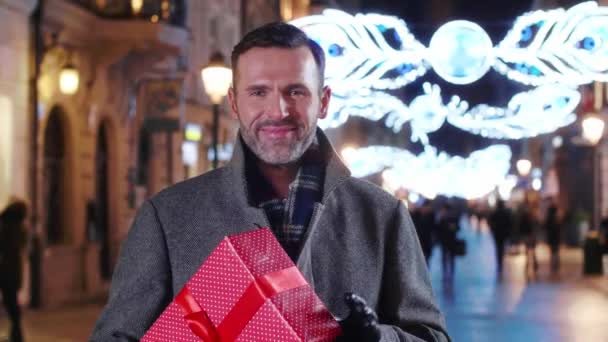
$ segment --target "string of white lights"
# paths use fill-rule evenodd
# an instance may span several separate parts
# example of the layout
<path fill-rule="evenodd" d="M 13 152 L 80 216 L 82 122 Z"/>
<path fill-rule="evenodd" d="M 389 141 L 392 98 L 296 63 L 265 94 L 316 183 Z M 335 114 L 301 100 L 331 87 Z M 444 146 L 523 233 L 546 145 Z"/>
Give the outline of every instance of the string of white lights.
<path fill-rule="evenodd" d="M 577 119 L 574 112 L 580 101 L 581 97 L 579 92 L 568 87 L 556 85 L 545 85 L 526 92 L 519 93 L 512 97 L 506 109 L 484 105 L 478 105 L 461 115 L 456 111 L 450 111 L 447 117 L 449 123 L 466 131 L 486 137 L 500 139 L 522 139 L 552 132 L 559 128 L 569 125 Z"/>
<path fill-rule="evenodd" d="M 421 52 L 426 48 L 414 38 L 407 28 L 405 22 L 395 17 L 375 14 L 358 14 L 354 16 L 338 10 L 328 9 L 321 15 L 306 16 L 290 22 L 301 28 L 326 51 L 326 80 L 334 89 L 355 89 L 363 87 L 381 89 L 394 89 L 399 88 L 411 82 L 426 73 L 428 68 L 423 62 L 424 56 Z M 389 44 L 386 37 L 392 37 L 394 45 Z"/>
<path fill-rule="evenodd" d="M 468 157 L 450 156 L 443 152 L 438 152 L 433 146 L 426 146 L 423 152 L 417 156 L 406 150 L 387 146 L 371 146 L 358 149 L 352 148 L 344 151 L 343 156 L 349 168 L 355 177 L 364 177 L 384 170 L 383 177 L 388 188 L 392 190 L 404 188 L 428 198 L 433 198 L 437 195 L 456 196 L 468 199 L 478 198 L 488 194 L 495 189 L 498 184 L 503 184 L 510 167 L 511 151 L 507 145 L 494 145 L 472 153 Z"/>
<path fill-rule="evenodd" d="M 324 129 L 338 127 L 344 124 L 350 116 L 359 116 L 374 121 L 384 120 L 385 126 L 397 133 L 402 129 L 403 125 L 409 122 L 412 134 L 411 138 L 412 142 L 419 141 L 425 145 L 429 143 L 427 134 L 439 130 L 446 120 L 452 125 L 470 133 L 496 139 L 522 139 L 552 132 L 574 122 L 576 118 L 574 111 L 582 98 L 578 91 L 567 86 L 553 85 L 546 85 L 513 95 L 506 108 L 495 107 L 484 104 L 477 105 L 469 110 L 469 103 L 453 95 L 448 103 L 444 104 L 439 86 L 424 82 L 423 87 L 424 94 L 414 98 L 408 106 L 399 99 L 386 93 L 365 88 L 344 94 L 334 93 L 330 102 L 329 116 L 319 122 L 319 126 Z"/>
<path fill-rule="evenodd" d="M 558 9 L 547 11 L 537 11 L 525 14 L 517 18 L 512 29 L 508 33 L 502 42 L 495 48 L 496 60 L 495 69 L 510 78 L 529 85 L 538 85 L 552 83 L 557 83 L 578 85 L 598 81 L 608 81 L 608 7 L 600 6 L 594 1 L 589 1 L 575 6 L 568 10 Z"/>

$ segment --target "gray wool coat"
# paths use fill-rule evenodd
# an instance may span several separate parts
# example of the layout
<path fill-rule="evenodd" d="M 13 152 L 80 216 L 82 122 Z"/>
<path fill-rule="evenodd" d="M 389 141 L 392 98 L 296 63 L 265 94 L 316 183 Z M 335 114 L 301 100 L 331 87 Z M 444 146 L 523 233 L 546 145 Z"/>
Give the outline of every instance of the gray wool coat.
<path fill-rule="evenodd" d="M 322 301 L 337 318 L 344 318 L 348 312 L 343 300 L 345 292 L 354 292 L 363 297 L 378 314 L 382 333 L 382 341 L 448 341 L 444 319 L 435 302 L 425 262 L 410 216 L 401 202 L 375 185 L 352 177 L 335 152 L 323 132 L 317 129 L 318 144 L 330 154 L 326 168 L 322 202 L 316 204 L 297 265 Z M 108 302 L 93 331 L 90 341 L 129 341 L 139 339 L 204 261 L 225 235 L 235 234 L 255 229 L 256 225 L 269 226 L 265 213 L 251 202 L 245 176 L 245 157 L 241 139 L 238 139 L 233 157 L 228 165 L 175 185 L 161 192 L 145 203 L 139 211 L 124 243 L 113 278 Z"/>

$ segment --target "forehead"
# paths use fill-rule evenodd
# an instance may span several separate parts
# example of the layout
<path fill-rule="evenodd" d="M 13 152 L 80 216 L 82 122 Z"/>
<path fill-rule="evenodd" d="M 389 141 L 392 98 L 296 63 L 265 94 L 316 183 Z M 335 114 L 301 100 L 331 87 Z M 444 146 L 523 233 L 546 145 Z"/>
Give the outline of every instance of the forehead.
<path fill-rule="evenodd" d="M 270 81 L 283 81 L 315 82 L 317 78 L 317 67 L 313 56 L 310 50 L 305 46 L 295 48 L 280 48 L 276 47 L 262 48 L 256 47 L 247 51 L 240 56 L 237 62 L 237 81 L 239 87 L 248 83 Z"/>

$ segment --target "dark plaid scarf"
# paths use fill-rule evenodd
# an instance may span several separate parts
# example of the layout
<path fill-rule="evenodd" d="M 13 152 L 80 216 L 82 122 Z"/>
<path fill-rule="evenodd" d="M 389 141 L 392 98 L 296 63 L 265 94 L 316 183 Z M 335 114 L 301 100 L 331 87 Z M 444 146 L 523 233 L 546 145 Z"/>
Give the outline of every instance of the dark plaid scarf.
<path fill-rule="evenodd" d="M 287 199 L 273 198 L 257 201 L 259 207 L 264 209 L 272 229 L 277 239 L 294 262 L 298 257 L 304 237 L 310 223 L 315 203 L 321 201 L 322 191 L 322 185 L 324 174 L 324 164 L 318 152 L 314 148 L 309 150 L 303 158 L 303 161 L 294 181 L 290 184 Z M 256 190 L 268 193 L 269 185 L 263 182 L 267 185 L 263 187 L 257 186 Z M 256 197 L 260 196 L 259 191 Z"/>

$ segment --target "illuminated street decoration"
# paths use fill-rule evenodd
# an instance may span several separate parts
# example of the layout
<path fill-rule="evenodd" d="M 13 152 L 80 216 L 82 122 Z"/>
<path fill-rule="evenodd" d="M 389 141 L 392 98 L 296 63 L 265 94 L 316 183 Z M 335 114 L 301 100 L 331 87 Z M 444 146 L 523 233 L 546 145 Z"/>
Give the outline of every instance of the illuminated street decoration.
<path fill-rule="evenodd" d="M 383 120 L 385 125 L 397 133 L 409 122 L 412 141 L 423 145 L 424 152 L 416 156 L 406 150 L 377 146 L 351 151 L 347 163 L 355 176 L 361 177 L 383 171 L 385 182 L 431 198 L 438 194 L 471 198 L 482 196 L 499 187 L 503 196 L 512 186 L 512 181 L 507 181 L 511 152 L 507 145 L 496 145 L 472 153 L 468 158 L 451 157 L 431 146 L 428 135 L 447 123 L 464 131 L 485 137 L 499 139 L 523 139 L 551 132 L 575 121 L 574 111 L 582 98 L 575 87 L 592 81 L 608 81 L 608 7 L 599 6 L 594 2 L 586 2 L 565 10 L 536 11 L 520 16 L 504 39 L 494 47 L 486 32 L 475 23 L 461 20 L 449 22 L 438 29 L 432 37 L 428 48 L 416 40 L 403 21 L 395 17 L 375 14 L 352 15 L 336 10 L 325 10 L 322 14 L 297 19 L 291 23 L 301 28 L 325 50 L 327 64 L 326 81 L 333 91 L 327 118 L 318 122 L 321 128 L 338 128 L 352 116 L 359 116 L 375 121 Z M 466 100 L 454 95 L 445 103 L 439 86 L 424 83 L 423 94 L 417 96 L 408 104 L 385 91 L 405 87 L 431 70 L 452 84 L 469 84 L 481 78 L 491 69 L 513 80 L 535 88 L 514 95 L 505 108 L 482 103 L 470 108 Z M 393 173 L 400 176 L 389 182 Z"/>
<path fill-rule="evenodd" d="M 346 123 L 350 116 L 360 116 L 373 121 L 378 121 L 385 117 L 385 124 L 388 128 L 392 128 L 394 132 L 399 132 L 404 124 L 411 119 L 410 109 L 398 98 L 383 92 L 377 91 L 373 91 L 367 88 L 356 89 L 343 94 L 332 89 L 332 96 L 329 107 L 328 116 L 324 119 L 319 121 L 318 124 L 322 129 L 332 128 L 336 128 Z"/>
<path fill-rule="evenodd" d="M 326 9 L 323 14 L 305 17 L 292 21 L 293 24 L 301 28 L 326 51 L 326 81 L 335 89 L 350 89 L 363 87 L 381 89 L 394 89 L 399 88 L 413 81 L 427 72 L 428 68 L 423 61 L 425 47 L 413 37 L 402 20 L 395 17 L 375 14 L 358 14 L 354 16 L 338 10 Z"/>
<path fill-rule="evenodd" d="M 453 95 L 448 103 L 444 104 L 439 86 L 424 82 L 423 87 L 424 94 L 418 96 L 407 106 L 397 98 L 386 93 L 365 88 L 350 92 L 346 95 L 334 93 L 331 100 L 327 118 L 319 121 L 319 126 L 324 129 L 338 127 L 345 123 L 350 116 L 361 116 L 374 121 L 384 120 L 385 125 L 396 133 L 400 131 L 405 123 L 410 123 L 412 133 L 411 141 L 428 144 L 428 134 L 438 130 L 446 120 L 452 125 L 468 132 L 490 138 L 503 139 L 517 139 L 528 138 L 551 132 L 575 122 L 576 118 L 573 112 L 580 101 L 581 96 L 579 92 L 568 87 L 556 85 L 547 85 L 525 92 L 515 94 L 508 104 L 507 108 L 493 107 L 484 104 L 476 106 L 469 110 L 469 104 Z"/>
<path fill-rule="evenodd" d="M 577 85 L 589 83 L 596 81 L 608 81 L 608 7 L 598 6 L 596 2 L 591 1 L 577 5 L 566 11 L 562 9 L 556 9 L 548 11 L 537 11 L 520 16 L 515 22 L 514 26 L 501 43 L 495 49 L 497 60 L 494 69 L 510 78 L 524 84 L 537 85 L 557 82 L 567 84 Z"/>
<path fill-rule="evenodd" d="M 456 84 L 468 84 L 478 80 L 489 70 L 493 62 L 493 48 L 491 39 L 485 31 L 478 25 L 469 21 L 461 20 L 449 22 L 440 27 L 431 38 L 427 54 L 434 71 L 441 77 L 447 81 Z"/>
<path fill-rule="evenodd" d="M 573 113 L 581 99 L 580 93 L 573 89 L 558 85 L 545 85 L 526 92 L 516 94 L 510 101 L 506 109 L 482 105 L 478 105 L 463 114 L 452 110 L 446 119 L 449 123 L 466 131 L 486 137 L 500 139 L 517 139 L 528 138 L 552 132 L 559 128 L 569 125 L 576 120 L 576 115 Z"/>
<path fill-rule="evenodd" d="M 375 14 L 358 14 L 354 16 L 337 10 L 327 9 L 320 15 L 315 15 L 293 20 L 293 24 L 301 28 L 325 50 L 327 57 L 327 82 L 337 88 L 350 88 L 367 87 L 379 89 L 396 89 L 410 83 L 428 71 L 431 67 L 448 82 L 463 84 L 474 82 L 486 73 L 490 66 L 513 80 L 529 85 L 538 85 L 558 82 L 574 86 L 595 81 L 608 81 L 608 7 L 589 1 L 575 6 L 568 10 L 560 9 L 527 13 L 517 18 L 513 28 L 497 46 L 492 47 L 488 36 L 477 24 L 462 20 L 446 23 L 433 35 L 429 49 L 417 41 L 409 31 L 404 21 L 394 17 Z"/>
<path fill-rule="evenodd" d="M 483 196 L 495 189 L 496 185 L 503 183 L 510 167 L 511 151 L 507 145 L 494 145 L 485 149 L 473 152 L 466 158 L 455 156 L 450 156 L 443 152 L 438 152 L 433 146 L 426 146 L 423 152 L 417 156 L 406 150 L 387 146 L 374 146 L 349 150 L 348 163 L 354 177 L 364 177 L 385 170 L 383 176 L 389 180 L 387 184 L 395 190 L 401 187 L 429 198 L 433 198 L 438 194 L 461 197 L 471 199 Z"/>

